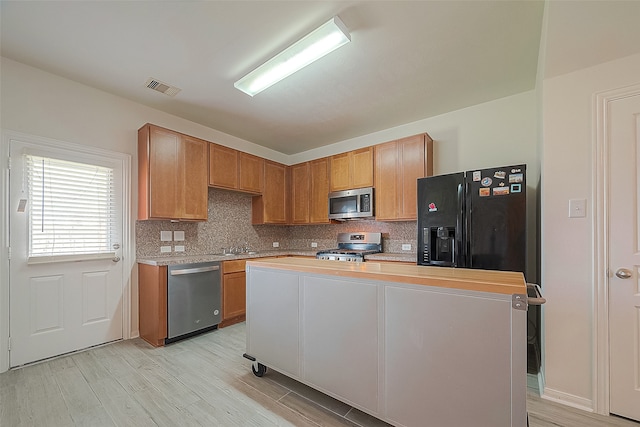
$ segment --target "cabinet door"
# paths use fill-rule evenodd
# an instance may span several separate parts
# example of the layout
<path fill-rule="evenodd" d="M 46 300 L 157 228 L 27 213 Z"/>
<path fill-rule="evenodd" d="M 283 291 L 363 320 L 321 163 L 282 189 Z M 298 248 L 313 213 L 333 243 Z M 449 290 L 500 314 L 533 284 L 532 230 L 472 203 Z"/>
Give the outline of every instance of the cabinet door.
<path fill-rule="evenodd" d="M 377 220 L 395 220 L 398 216 L 398 145 L 396 141 L 375 145 L 375 192 L 374 196 L 375 202 L 375 215 Z"/>
<path fill-rule="evenodd" d="M 417 220 L 417 179 L 432 175 L 432 140 L 426 133 L 409 137 L 375 146 L 375 214 L 377 220 Z"/>
<path fill-rule="evenodd" d="M 234 272 L 234 273 L 223 274 L 223 290 L 222 294 L 223 302 L 222 312 L 223 320 L 228 320 L 240 316 L 245 315 L 246 311 L 246 272 Z"/>
<path fill-rule="evenodd" d="M 208 197 L 207 182 L 207 150 L 208 146 L 206 141 L 183 135 L 181 138 L 181 161 L 180 168 L 181 170 L 179 188 L 182 194 L 179 199 L 181 204 L 179 218 L 190 220 L 207 220 Z"/>
<path fill-rule="evenodd" d="M 328 212 L 329 175 L 329 162 L 328 158 L 323 158 L 309 162 L 310 190 L 309 213 L 309 222 L 314 224 L 321 223 L 329 223 Z"/>
<path fill-rule="evenodd" d="M 330 157 L 330 191 L 338 191 L 350 189 L 351 184 L 350 175 L 350 162 L 349 153 L 342 153 Z"/>
<path fill-rule="evenodd" d="M 289 190 L 288 169 L 285 165 L 270 161 L 264 161 L 264 177 L 265 187 L 262 195 L 254 197 L 252 201 L 252 224 L 286 224 L 289 218 L 288 209 L 288 194 Z"/>
<path fill-rule="evenodd" d="M 379 353 L 378 336 L 380 323 L 378 319 L 378 286 L 374 284 L 325 276 L 303 276 L 301 280 L 303 288 L 301 313 L 302 329 L 302 357 L 304 369 L 304 379 L 320 389 L 329 390 L 340 398 L 352 402 L 375 413 L 379 411 L 378 405 Z"/>
<path fill-rule="evenodd" d="M 264 175 L 264 159 L 244 152 L 239 152 L 239 184 L 238 189 L 244 191 L 257 194 L 262 194 L 264 187 L 263 179 Z"/>
<path fill-rule="evenodd" d="M 180 199 L 181 195 L 180 164 L 180 134 L 150 125 L 149 129 L 148 154 L 149 171 L 148 194 L 149 218 L 158 218 L 175 219 L 180 218 Z"/>
<path fill-rule="evenodd" d="M 426 176 L 425 153 L 425 135 L 416 135 L 416 136 L 405 138 L 398 141 L 398 156 L 399 160 L 398 187 L 398 213 L 397 218 L 404 220 L 413 220 L 417 219 L 417 179 Z"/>
<path fill-rule="evenodd" d="M 230 189 L 234 190 L 238 189 L 238 151 L 230 148 L 211 143 L 209 146 L 209 185 L 214 187 Z"/>
<path fill-rule="evenodd" d="M 309 223 L 310 217 L 310 164 L 307 162 L 291 166 L 291 206 L 292 210 L 291 215 L 291 223 L 296 224 L 305 224 Z"/>
<path fill-rule="evenodd" d="M 357 188 L 372 187 L 374 183 L 373 174 L 374 159 L 373 158 L 373 146 L 361 149 L 350 152 L 351 158 L 350 162 L 351 176 L 351 188 Z"/>
<path fill-rule="evenodd" d="M 265 223 L 278 223 L 283 224 L 287 223 L 287 197 L 288 189 L 286 175 L 287 171 L 286 166 L 275 162 L 265 161 L 265 174 L 264 207 Z"/>

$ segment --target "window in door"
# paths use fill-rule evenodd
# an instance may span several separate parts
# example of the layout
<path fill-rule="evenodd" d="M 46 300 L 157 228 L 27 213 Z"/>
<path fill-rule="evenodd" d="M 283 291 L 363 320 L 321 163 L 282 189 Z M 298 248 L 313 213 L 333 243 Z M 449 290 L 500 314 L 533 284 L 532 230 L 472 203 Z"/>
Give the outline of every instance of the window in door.
<path fill-rule="evenodd" d="M 106 167 L 26 154 L 25 159 L 28 190 L 29 216 L 29 233 L 28 262 L 32 263 L 113 257 L 116 232 L 116 215 L 114 177 L 114 170 Z"/>

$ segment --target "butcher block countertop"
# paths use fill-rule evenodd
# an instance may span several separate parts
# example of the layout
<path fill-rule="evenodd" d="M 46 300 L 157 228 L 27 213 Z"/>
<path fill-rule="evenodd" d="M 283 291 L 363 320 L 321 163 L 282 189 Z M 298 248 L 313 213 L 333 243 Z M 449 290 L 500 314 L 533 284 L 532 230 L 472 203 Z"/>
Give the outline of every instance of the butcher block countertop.
<path fill-rule="evenodd" d="M 297 258 L 279 258 L 277 259 L 255 259 L 247 260 L 247 266 L 265 267 L 342 277 L 362 278 L 373 280 L 467 290 L 505 294 L 527 294 L 525 281 L 523 273 L 469 269 L 434 267 L 389 263 L 378 263 L 374 261 L 360 262 L 345 262 Z"/>

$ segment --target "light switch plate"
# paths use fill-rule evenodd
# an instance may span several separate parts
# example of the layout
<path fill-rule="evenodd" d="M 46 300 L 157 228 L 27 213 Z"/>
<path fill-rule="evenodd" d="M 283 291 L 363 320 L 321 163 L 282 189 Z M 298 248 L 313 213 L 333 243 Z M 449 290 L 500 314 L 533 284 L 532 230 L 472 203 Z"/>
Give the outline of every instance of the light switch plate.
<path fill-rule="evenodd" d="M 273 242 L 273 246 L 274 248 L 278 248 L 279 246 L 279 242 Z"/>
<path fill-rule="evenodd" d="M 172 232 L 170 231 L 161 231 L 161 241 L 172 241 Z"/>
<path fill-rule="evenodd" d="M 318 245 L 317 242 L 312 242 L 311 245 L 312 248 L 317 248 Z"/>
<path fill-rule="evenodd" d="M 183 231 L 174 231 L 173 233 L 173 237 L 174 241 L 184 241 L 185 239 L 185 232 Z"/>
<path fill-rule="evenodd" d="M 569 199 L 569 218 L 579 218 L 586 217 L 586 199 Z"/>
<path fill-rule="evenodd" d="M 411 244 L 402 244 L 402 250 L 405 251 L 410 251 L 411 249 Z"/>
<path fill-rule="evenodd" d="M 171 251 L 171 246 L 161 246 L 160 249 L 161 253 L 170 253 Z"/>

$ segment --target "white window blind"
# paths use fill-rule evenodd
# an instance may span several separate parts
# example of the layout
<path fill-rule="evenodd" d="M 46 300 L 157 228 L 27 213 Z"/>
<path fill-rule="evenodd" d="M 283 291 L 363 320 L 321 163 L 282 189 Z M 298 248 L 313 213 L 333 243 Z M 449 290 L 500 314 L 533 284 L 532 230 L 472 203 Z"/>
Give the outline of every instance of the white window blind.
<path fill-rule="evenodd" d="M 51 258 L 91 259 L 100 254 L 113 254 L 113 238 L 115 234 L 116 218 L 113 169 L 101 166 L 30 155 L 26 155 L 29 202 L 29 260 L 36 262 L 44 257 Z"/>

